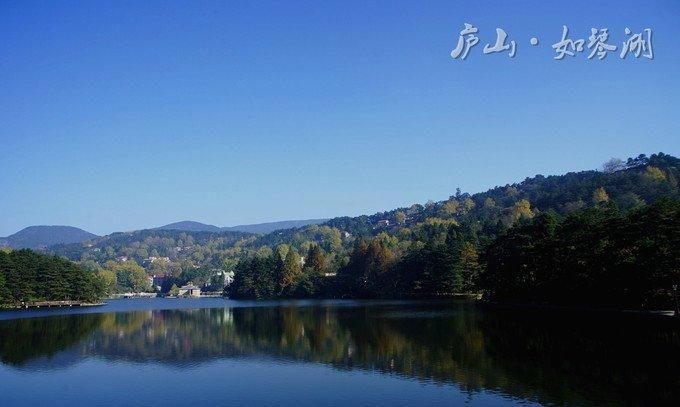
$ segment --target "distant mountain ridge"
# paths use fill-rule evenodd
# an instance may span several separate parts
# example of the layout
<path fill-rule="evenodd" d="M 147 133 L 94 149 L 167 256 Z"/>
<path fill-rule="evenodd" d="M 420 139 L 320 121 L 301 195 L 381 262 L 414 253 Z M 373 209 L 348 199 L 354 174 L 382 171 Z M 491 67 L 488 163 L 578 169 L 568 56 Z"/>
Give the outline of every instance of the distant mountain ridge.
<path fill-rule="evenodd" d="M 99 237 L 99 236 L 76 227 L 68 226 L 29 226 L 16 233 L 6 237 L 0 237 L 0 247 L 9 247 L 15 249 L 38 249 L 61 244 L 79 243 Z M 278 230 L 294 228 L 323 223 L 328 219 L 309 219 L 307 220 L 294 220 L 240 225 L 229 227 L 221 227 L 194 221 L 181 221 L 155 228 L 150 230 L 176 230 L 188 232 L 209 232 L 213 233 L 226 232 L 241 232 L 259 234 L 265 234 Z"/>
<path fill-rule="evenodd" d="M 220 232 L 222 229 L 219 227 L 194 221 L 182 221 L 164 225 L 153 229 L 162 230 L 177 230 L 191 232 Z"/>
<path fill-rule="evenodd" d="M 224 227 L 220 230 L 227 231 L 237 231 L 250 233 L 263 234 L 270 233 L 279 230 L 295 228 L 307 226 L 315 224 L 322 224 L 330 219 L 308 219 L 306 220 L 292 220 L 254 224 L 240 225 L 229 227 Z"/>
<path fill-rule="evenodd" d="M 15 249 L 21 249 L 25 248 L 36 249 L 58 244 L 77 243 L 99 237 L 96 235 L 76 227 L 68 226 L 52 226 L 42 225 L 40 226 L 29 226 L 14 234 L 0 239 L 0 246 L 6 246 Z"/>
<path fill-rule="evenodd" d="M 266 234 L 278 230 L 302 227 L 314 224 L 320 224 L 325 222 L 329 219 L 308 219 L 304 220 L 291 220 L 272 222 L 268 222 L 256 224 L 248 224 L 225 227 L 219 227 L 214 225 L 193 221 L 181 221 L 154 228 L 158 230 L 178 230 L 190 232 L 209 232 L 232 231 L 260 234 Z"/>

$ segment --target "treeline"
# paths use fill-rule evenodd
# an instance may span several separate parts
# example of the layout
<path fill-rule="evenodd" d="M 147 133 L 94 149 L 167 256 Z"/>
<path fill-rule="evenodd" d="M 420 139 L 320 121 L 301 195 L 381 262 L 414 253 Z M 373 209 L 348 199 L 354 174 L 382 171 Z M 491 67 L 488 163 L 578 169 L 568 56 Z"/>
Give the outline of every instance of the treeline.
<path fill-rule="evenodd" d="M 522 182 L 473 195 L 458 192 L 445 201 L 428 203 L 370 216 L 334 219 L 322 225 L 265 236 L 256 241 L 268 243 L 239 263 L 235 283 L 227 293 L 235 298 L 272 298 L 280 296 L 354 298 L 436 297 L 459 293 L 484 293 L 488 298 L 508 301 L 609 306 L 633 308 L 672 308 L 674 304 L 672 286 L 680 283 L 678 197 L 678 181 L 680 162 L 677 158 L 661 153 L 647 157 L 643 155 L 625 161 L 613 159 L 604 164 L 603 170 L 546 177 L 540 175 Z M 308 258 L 312 248 L 322 253 L 324 260 L 316 272 L 304 271 L 292 275 L 292 291 L 283 289 L 281 250 L 297 250 Z M 277 243 L 277 249 L 266 251 Z"/>
<path fill-rule="evenodd" d="M 9 306 L 19 305 L 23 302 L 50 300 L 76 300 L 90 302 L 96 302 L 104 293 L 104 286 L 102 282 L 96 275 L 69 261 L 58 257 L 44 255 L 27 249 L 14 251 L 4 250 L 0 252 L 0 305 Z"/>
<path fill-rule="evenodd" d="M 553 212 L 538 213 L 534 218 L 524 217 L 485 247 L 481 247 L 473 228 L 452 224 L 432 224 L 420 231 L 419 243 L 405 245 L 397 237 L 382 233 L 375 237 L 358 241 L 345 264 L 338 269 L 328 261 L 333 258 L 317 245 L 311 246 L 303 262 L 294 247 L 282 245 L 269 256 L 255 256 L 244 259 L 237 265 L 235 280 L 226 293 L 233 298 L 264 299 L 283 297 L 306 298 L 312 297 L 355 298 L 423 298 L 445 296 L 457 293 L 483 292 L 492 300 L 636 308 L 672 308 L 674 304 L 673 285 L 680 283 L 680 200 L 662 200 L 657 203 L 628 212 L 622 212 L 612 202 L 561 217 Z"/>
<path fill-rule="evenodd" d="M 454 221 L 461 225 L 468 224 L 474 227 L 482 244 L 489 242 L 519 219 L 540 212 L 552 211 L 562 217 L 598 205 L 602 202 L 613 202 L 623 212 L 639 208 L 663 198 L 680 199 L 680 159 L 663 153 L 642 155 L 624 160 L 612 159 L 603 164 L 602 169 L 576 172 L 550 176 L 536 175 L 521 182 L 496 187 L 484 192 L 470 194 L 458 190 L 446 200 L 415 203 L 411 206 L 364 216 L 334 218 L 321 225 L 275 232 L 257 238 L 249 247 L 275 247 L 280 244 L 291 244 L 306 251 L 309 242 L 320 244 L 327 251 L 336 251 L 331 246 L 341 239 L 343 246 L 350 251 L 353 246 L 352 238 L 370 238 L 382 232 L 399 236 L 404 229 L 410 230 L 428 222 Z M 350 238 L 344 237 L 349 232 Z"/>
<path fill-rule="evenodd" d="M 663 200 L 625 215 L 613 205 L 600 209 L 594 208 L 560 219 L 552 213 L 543 213 L 530 220 L 519 224 L 499 236 L 486 251 L 486 268 L 481 286 L 487 290 L 491 298 L 501 300 L 513 300 L 560 304 L 578 304 L 638 308 L 670 308 L 674 305 L 673 284 L 680 284 L 680 201 Z"/>
<path fill-rule="evenodd" d="M 419 232 L 421 236 L 415 244 L 402 245 L 396 237 L 391 237 L 383 233 L 372 239 L 359 241 L 352 252 L 348 264 L 338 271 L 335 294 L 342 297 L 351 297 L 355 296 L 367 298 L 384 297 L 416 297 L 420 298 L 435 297 L 475 291 L 480 268 L 478 251 L 479 243 L 476 235 L 472 229 L 452 224 L 441 223 L 429 225 Z"/>
<path fill-rule="evenodd" d="M 326 297 L 333 296 L 332 287 L 326 273 L 328 269 L 327 257 L 318 245 L 311 246 L 304 260 L 293 246 L 281 245 L 270 256 L 255 256 L 243 259 L 236 265 L 234 280 L 226 289 L 225 293 L 233 298 L 244 299 L 299 298 Z"/>
<path fill-rule="evenodd" d="M 232 271 L 236 272 L 234 285 L 226 292 L 234 298 L 322 297 L 436 297 L 453 293 L 486 291 L 495 295 L 504 295 L 483 278 L 490 263 L 489 252 L 509 230 L 531 224 L 531 219 L 551 216 L 560 224 L 571 218 L 618 209 L 620 216 L 636 213 L 661 200 L 679 201 L 680 159 L 663 153 L 648 156 L 640 155 L 625 161 L 614 159 L 607 162 L 600 171 L 584 171 L 552 176 L 536 175 L 521 182 L 498 187 L 471 195 L 458 190 L 446 200 L 413 205 L 367 216 L 334 218 L 320 225 L 312 225 L 260 235 L 151 230 L 116 234 L 96 239 L 86 244 L 67 245 L 50 248 L 51 252 L 76 261 L 105 278 L 109 292 L 146 290 L 143 274 L 166 276 L 161 292 L 189 281 L 213 291 L 220 285 L 219 276 Z"/>
<path fill-rule="evenodd" d="M 336 264 L 338 257 L 336 253 L 327 253 L 318 245 L 311 245 L 303 259 L 293 246 L 281 245 L 269 256 L 256 255 L 241 260 L 236 267 L 235 279 L 226 292 L 231 298 L 266 299 L 282 297 L 303 298 L 317 297 L 330 298 L 359 298 L 434 297 L 476 290 L 478 277 L 481 269 L 478 252 L 478 242 L 474 233 L 471 229 L 452 224 L 435 223 L 418 230 L 424 243 L 404 245 L 397 237 L 382 233 L 371 239 L 358 240 L 346 261 Z"/>

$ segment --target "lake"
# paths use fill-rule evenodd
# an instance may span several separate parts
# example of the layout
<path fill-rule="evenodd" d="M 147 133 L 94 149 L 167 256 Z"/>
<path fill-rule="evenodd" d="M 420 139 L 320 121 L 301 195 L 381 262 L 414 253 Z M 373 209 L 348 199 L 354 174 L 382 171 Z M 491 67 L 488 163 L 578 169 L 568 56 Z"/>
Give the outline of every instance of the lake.
<path fill-rule="evenodd" d="M 465 405 L 478 406 L 543 405 L 587 406 L 618 405 L 680 405 L 680 324 L 675 319 L 624 314 L 502 308 L 468 302 L 440 301 L 284 301 L 254 302 L 213 299 L 141 299 L 111 300 L 103 307 L 0 312 L 0 390 L 2 406 L 151 405 L 365 406 L 402 406 Z"/>

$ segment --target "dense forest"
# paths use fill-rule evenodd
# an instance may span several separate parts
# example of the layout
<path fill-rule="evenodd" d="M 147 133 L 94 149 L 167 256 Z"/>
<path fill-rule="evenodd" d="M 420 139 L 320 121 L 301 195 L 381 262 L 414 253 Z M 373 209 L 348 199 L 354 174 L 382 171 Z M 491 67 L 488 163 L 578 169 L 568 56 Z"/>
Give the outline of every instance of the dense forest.
<path fill-rule="evenodd" d="M 143 274 L 167 276 L 160 291 L 167 291 L 172 286 L 192 282 L 213 291 L 221 284 L 220 276 L 234 271 L 234 281 L 225 292 L 233 298 L 320 297 L 430 297 L 466 292 L 484 292 L 490 298 L 544 302 L 599 303 L 620 306 L 670 307 L 671 281 L 677 281 L 677 238 L 677 203 L 679 199 L 680 159 L 659 152 L 650 156 L 641 155 L 627 160 L 610 159 L 601 169 L 550 176 L 536 175 L 521 182 L 497 187 L 481 193 L 470 194 L 459 191 L 444 201 L 432 201 L 365 216 L 333 218 L 324 223 L 278 231 L 261 235 L 231 232 L 190 232 L 171 230 L 148 230 L 110 235 L 83 243 L 53 246 L 48 252 L 74 260 L 105 279 L 108 292 L 150 290 L 142 283 Z M 519 238 L 546 223 L 550 225 L 553 241 L 523 241 Z M 634 269 L 650 278 L 643 293 L 630 293 L 634 279 L 620 276 Z M 538 248 L 563 256 L 553 262 L 537 263 L 531 251 Z M 544 274 L 532 275 L 537 267 L 549 267 L 542 272 L 550 274 L 551 284 L 565 289 L 559 295 L 545 286 Z M 567 244 L 592 248 L 595 241 L 601 253 L 568 250 Z M 664 236 L 641 222 L 655 222 L 668 226 Z M 516 284 L 522 287 L 514 297 L 505 290 L 504 284 Z M 557 276 L 579 279 L 578 284 L 569 286 Z M 667 261 L 663 272 L 652 262 L 652 258 Z M 625 234 L 632 234 L 627 241 L 608 241 L 608 236 L 619 238 Z M 534 281 L 535 288 L 522 280 Z M 570 270 L 580 270 L 577 277 Z M 658 245 L 647 250 L 647 244 Z"/>
<path fill-rule="evenodd" d="M 642 156 L 626 161 L 612 160 L 606 163 L 603 170 L 552 177 L 537 176 L 520 183 L 473 195 L 458 193 L 446 201 L 392 211 L 368 217 L 334 219 L 320 226 L 259 237 L 256 241 L 276 247 L 267 255 L 260 253 L 239 261 L 234 282 L 226 291 L 233 298 L 311 297 L 359 297 L 364 298 L 435 297 L 467 292 L 484 292 L 489 299 L 558 304 L 571 304 L 637 308 L 670 308 L 674 306 L 673 286 L 680 282 L 680 222 L 678 186 L 679 159 L 662 154 Z M 343 240 L 348 229 L 356 235 L 350 249 Z"/>
<path fill-rule="evenodd" d="M 493 242 L 486 250 L 486 267 L 481 286 L 488 289 L 491 298 L 565 304 L 588 304 L 637 308 L 669 307 L 674 301 L 672 287 L 680 282 L 680 201 L 662 200 L 654 204 L 625 214 L 612 204 L 600 209 L 595 208 L 573 214 L 561 220 L 552 213 L 543 213 L 510 229 Z"/>
<path fill-rule="evenodd" d="M 97 302 L 104 293 L 104 287 L 101 279 L 97 275 L 86 270 L 80 266 L 62 258 L 37 253 L 27 249 L 14 251 L 8 250 L 0 250 L 0 305 L 10 307 L 33 301 L 74 300 L 88 302 Z"/>

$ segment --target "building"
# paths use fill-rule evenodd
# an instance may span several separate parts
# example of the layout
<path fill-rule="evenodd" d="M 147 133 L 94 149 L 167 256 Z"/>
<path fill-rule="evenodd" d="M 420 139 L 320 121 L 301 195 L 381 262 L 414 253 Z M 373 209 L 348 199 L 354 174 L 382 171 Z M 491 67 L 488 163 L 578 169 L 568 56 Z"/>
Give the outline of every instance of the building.
<path fill-rule="evenodd" d="M 200 288 L 196 286 L 191 283 L 187 283 L 189 284 L 183 286 L 179 288 L 179 296 L 198 297 L 200 296 L 201 290 Z"/>

